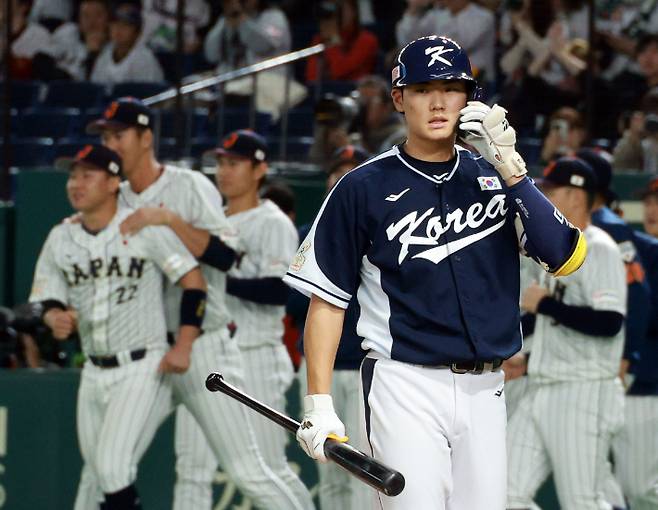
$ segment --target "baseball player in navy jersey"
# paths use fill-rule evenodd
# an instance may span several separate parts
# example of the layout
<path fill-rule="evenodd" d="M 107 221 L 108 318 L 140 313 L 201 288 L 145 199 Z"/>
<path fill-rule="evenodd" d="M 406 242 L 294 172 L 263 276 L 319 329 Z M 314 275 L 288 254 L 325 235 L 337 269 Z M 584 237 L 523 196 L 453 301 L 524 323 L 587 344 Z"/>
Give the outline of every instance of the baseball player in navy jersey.
<path fill-rule="evenodd" d="M 356 335 L 356 325 L 359 313 L 358 302 L 354 297 L 346 309 L 340 342 L 336 355 L 332 380 L 331 393 L 335 399 L 335 409 L 348 430 L 359 430 L 360 413 L 359 408 L 360 397 L 359 388 L 359 368 L 365 354 L 360 345 L 362 340 Z M 333 463 L 319 463 L 318 468 L 319 481 L 318 488 L 318 496 L 321 510 L 343 509 L 348 510 L 358 510 L 369 507 L 373 491 L 367 486 Z M 331 190 L 339 179 L 354 168 L 368 159 L 371 155 L 360 146 L 346 145 L 336 150 L 327 169 L 327 193 Z M 294 290 L 288 304 L 295 312 L 295 320 L 302 334 L 309 301 L 308 298 Z M 299 373 L 300 389 L 303 398 L 307 392 L 305 363 L 302 363 Z M 306 237 L 312 225 L 300 227 L 300 231 Z M 300 350 L 303 352 L 303 343 Z"/>
<path fill-rule="evenodd" d="M 636 343 L 630 359 L 629 371 L 632 375 L 632 383 L 627 392 L 625 406 L 625 421 L 621 431 L 613 442 L 617 475 L 632 510 L 646 510 L 658 508 L 658 370 L 655 363 L 658 358 L 658 239 L 646 233 L 634 232 L 634 243 L 645 267 L 647 280 L 651 289 L 649 319 L 644 341 Z M 658 203 L 658 179 L 653 179 L 641 193 L 645 210 L 645 231 L 646 227 L 647 206 L 651 207 L 652 203 Z"/>
<path fill-rule="evenodd" d="M 413 41 L 401 50 L 392 73 L 394 106 L 406 117 L 407 141 L 375 157 L 345 175 L 327 197 L 284 280 L 312 297 L 304 334 L 308 388 L 298 440 L 309 456 L 324 462 L 323 444 L 329 433 L 344 436 L 346 428 L 335 413 L 330 392 L 334 360 L 341 333 L 345 308 L 355 295 L 360 308 L 356 331 L 367 354 L 361 367 L 364 445 L 376 458 L 400 470 L 406 478 L 405 490 L 397 497 L 378 496 L 381 509 L 504 509 L 506 498 L 505 409 L 501 361 L 520 350 L 519 305 L 519 249 L 536 259 L 544 269 L 559 276 L 573 273 L 585 259 L 585 239 L 538 190 L 526 176 L 525 163 L 515 150 L 515 133 L 506 120 L 504 109 L 475 101 L 477 90 L 466 53 L 455 41 L 433 35 Z M 455 144 L 458 126 L 468 143 L 480 150 L 479 156 Z"/>
<path fill-rule="evenodd" d="M 613 435 L 620 429 L 623 412 L 623 387 L 618 376 L 624 340 L 623 322 L 626 311 L 626 272 L 618 246 L 608 234 L 590 223 L 590 213 L 597 187 L 596 176 L 590 165 L 578 158 L 561 158 L 547 167 L 541 184 L 547 196 L 572 223 L 583 230 L 588 242 L 588 257 L 579 272 L 558 279 L 536 270 L 532 284 L 522 292 L 521 307 L 525 312 L 537 315 L 528 365 L 528 389 L 510 420 L 508 430 L 508 509 L 534 509 L 532 498 L 552 471 L 561 507 L 566 510 L 598 510 L 613 507 L 605 497 L 611 472 L 607 462 Z"/>
<path fill-rule="evenodd" d="M 282 480 L 266 466 L 255 439 L 249 411 L 231 399 L 219 398 L 206 390 L 204 382 L 209 373 L 220 369 L 227 378 L 239 386 L 243 385 L 243 361 L 235 339 L 229 337 L 228 325 L 229 319 L 225 304 L 226 272 L 235 260 L 235 236 L 223 213 L 221 197 L 211 182 L 201 173 L 158 163 L 154 155 L 151 111 L 136 99 L 124 98 L 111 103 L 102 118 L 88 125 L 88 132 L 101 134 L 104 145 L 116 150 L 123 158 L 125 178 L 120 190 L 120 204 L 137 210 L 124 219 L 120 227 L 124 234 L 133 235 L 149 225 L 168 225 L 201 264 L 201 268 L 208 283 L 208 299 L 203 331 L 190 353 L 191 361 L 189 369 L 185 373 L 171 376 L 175 401 L 184 405 L 177 408 L 176 439 L 177 448 L 188 429 L 200 427 L 212 450 L 205 449 L 203 459 L 184 458 L 192 464 L 177 463 L 178 480 L 174 494 L 174 508 L 209 508 L 211 503 L 210 480 L 201 480 L 210 457 L 214 455 L 231 479 L 258 507 L 272 509 L 301 509 L 292 492 Z M 173 288 L 166 288 L 165 302 L 169 309 L 179 306 L 180 294 Z M 208 488 L 202 501 L 187 499 L 199 494 L 198 484 Z M 174 331 L 176 327 L 175 315 L 167 313 L 168 331 Z M 165 407 L 163 416 L 171 410 Z"/>
<path fill-rule="evenodd" d="M 77 328 L 87 360 L 82 371 L 77 407 L 78 436 L 84 464 L 74 509 L 83 510 L 100 508 L 128 510 L 142 508 L 134 484 L 139 459 L 152 438 L 160 418 L 157 408 L 170 399 L 170 385 L 163 381 L 163 372 L 184 372 L 190 364 L 185 350 L 198 337 L 203 317 L 203 305 L 206 295 L 206 285 L 197 262 L 171 230 L 164 227 L 148 227 L 127 241 L 120 235 L 119 224 L 130 214 L 129 210 L 117 210 L 117 194 L 120 182 L 121 161 L 118 155 L 105 147 L 87 145 L 74 158 L 61 161 L 70 171 L 67 183 L 67 191 L 71 204 L 80 214 L 79 222 L 59 224 L 50 232 L 38 260 L 30 301 L 42 301 L 45 311 L 44 320 L 57 339 L 65 339 Z M 163 275 L 184 289 L 176 345 L 169 351 L 166 339 L 162 279 Z"/>

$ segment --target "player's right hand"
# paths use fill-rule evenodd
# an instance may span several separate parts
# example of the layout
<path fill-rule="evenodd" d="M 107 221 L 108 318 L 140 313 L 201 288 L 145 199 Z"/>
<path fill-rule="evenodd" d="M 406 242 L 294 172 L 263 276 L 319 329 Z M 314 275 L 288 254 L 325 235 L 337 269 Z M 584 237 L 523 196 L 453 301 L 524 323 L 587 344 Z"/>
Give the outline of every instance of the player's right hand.
<path fill-rule="evenodd" d="M 189 346 L 178 341 L 163 357 L 160 363 L 158 371 L 164 373 L 183 373 L 189 370 L 191 353 L 191 345 Z"/>
<path fill-rule="evenodd" d="M 43 319 L 44 322 L 51 330 L 53 337 L 58 340 L 65 340 L 77 329 L 77 312 L 71 309 L 63 310 L 56 308 L 54 308 L 49 310 L 44 314 Z"/>
<path fill-rule="evenodd" d="M 336 414 L 334 409 L 331 395 L 324 394 L 305 395 L 304 402 L 304 416 L 296 435 L 298 441 L 305 453 L 312 458 L 324 463 L 328 461 L 324 453 L 324 444 L 329 434 L 333 434 L 342 440 L 345 435 L 345 426 Z"/>

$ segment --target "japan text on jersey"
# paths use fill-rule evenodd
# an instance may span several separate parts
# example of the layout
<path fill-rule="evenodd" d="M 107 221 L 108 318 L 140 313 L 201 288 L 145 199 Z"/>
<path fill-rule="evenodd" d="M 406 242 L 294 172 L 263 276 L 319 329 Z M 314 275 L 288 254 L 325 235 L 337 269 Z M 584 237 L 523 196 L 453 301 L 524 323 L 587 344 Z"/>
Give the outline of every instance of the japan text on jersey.
<path fill-rule="evenodd" d="M 302 244 L 285 280 L 305 293 L 313 293 L 344 309 L 354 293 L 361 308 L 357 331 L 365 339 L 364 347 L 401 361 L 431 365 L 473 360 L 488 360 L 508 357 L 520 348 L 518 239 L 514 226 L 514 212 L 510 210 L 506 187 L 491 164 L 458 147 L 455 165 L 436 174 L 419 169 L 396 146 L 345 176 L 326 200 L 307 238 Z"/>

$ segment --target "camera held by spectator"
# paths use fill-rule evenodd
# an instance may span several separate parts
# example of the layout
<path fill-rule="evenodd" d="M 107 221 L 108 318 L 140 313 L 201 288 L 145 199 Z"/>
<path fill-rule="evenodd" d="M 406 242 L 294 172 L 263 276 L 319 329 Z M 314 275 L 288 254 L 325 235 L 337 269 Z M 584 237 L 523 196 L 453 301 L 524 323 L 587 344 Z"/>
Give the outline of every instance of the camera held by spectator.
<path fill-rule="evenodd" d="M 615 171 L 621 172 L 626 171 L 638 171 L 649 174 L 658 174 L 658 93 L 650 92 L 643 100 L 641 109 L 622 115 L 620 130 L 623 134 L 613 152 L 614 160 L 613 164 Z"/>
<path fill-rule="evenodd" d="M 587 137 L 584 121 L 580 113 L 575 109 L 568 107 L 563 107 L 554 112 L 549 119 L 548 125 L 549 129 L 547 135 L 545 136 L 541 153 L 541 158 L 544 162 L 548 162 L 559 157 L 569 155 L 581 148 Z"/>

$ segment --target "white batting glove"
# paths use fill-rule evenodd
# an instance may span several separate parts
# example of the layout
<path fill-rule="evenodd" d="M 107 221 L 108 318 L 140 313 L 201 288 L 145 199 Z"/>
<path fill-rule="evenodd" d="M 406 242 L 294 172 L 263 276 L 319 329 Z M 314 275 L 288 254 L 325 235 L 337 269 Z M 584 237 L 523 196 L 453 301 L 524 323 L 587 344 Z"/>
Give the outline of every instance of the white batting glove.
<path fill-rule="evenodd" d="M 338 440 L 348 440 L 345 437 L 345 426 L 335 413 L 331 395 L 325 394 L 305 395 L 304 402 L 304 416 L 301 425 L 296 434 L 297 439 L 302 448 L 308 456 L 323 463 L 327 462 L 324 452 L 324 445 L 325 441 L 330 434 L 337 436 Z"/>
<path fill-rule="evenodd" d="M 514 177 L 520 177 L 527 173 L 526 165 L 523 159 L 515 150 L 516 136 L 515 130 L 510 126 L 505 116 L 507 110 L 495 104 L 492 109 L 487 105 L 478 101 L 469 101 L 466 107 L 461 110 L 460 123 L 459 128 L 467 133 L 464 140 L 478 150 L 484 159 L 493 165 L 500 174 L 504 180 Z"/>

